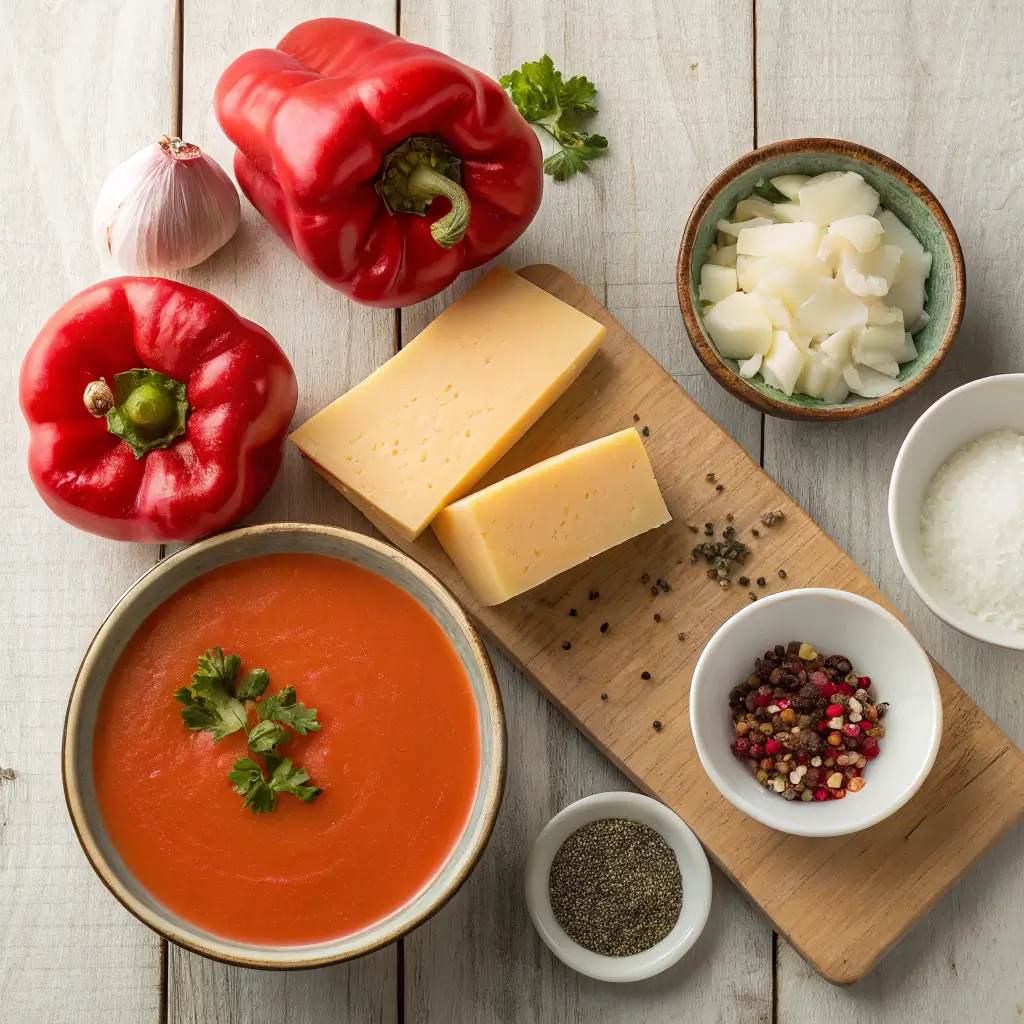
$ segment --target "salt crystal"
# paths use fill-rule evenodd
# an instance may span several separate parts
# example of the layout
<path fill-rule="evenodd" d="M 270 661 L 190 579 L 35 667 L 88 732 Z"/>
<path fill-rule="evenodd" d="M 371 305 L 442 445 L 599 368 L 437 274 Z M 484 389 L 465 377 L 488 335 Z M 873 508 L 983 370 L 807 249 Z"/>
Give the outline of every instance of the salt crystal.
<path fill-rule="evenodd" d="M 926 489 L 921 512 L 921 540 L 925 559 L 934 577 L 965 610 L 987 622 L 1007 628 L 1024 630 L 1024 434 L 1011 430 L 1002 430 L 984 435 L 959 450 L 944 463 Z"/>

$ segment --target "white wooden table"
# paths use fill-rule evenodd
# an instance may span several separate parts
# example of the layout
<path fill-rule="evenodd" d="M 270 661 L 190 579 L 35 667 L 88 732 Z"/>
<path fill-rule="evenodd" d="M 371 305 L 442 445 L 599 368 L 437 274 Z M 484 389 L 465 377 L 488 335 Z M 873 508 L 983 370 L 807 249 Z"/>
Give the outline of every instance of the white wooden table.
<path fill-rule="evenodd" d="M 499 826 L 477 871 L 450 906 L 404 941 L 356 963 L 309 973 L 271 974 L 228 968 L 167 946 L 124 911 L 94 877 L 76 843 L 63 803 L 58 759 L 65 701 L 81 652 L 109 605 L 162 551 L 101 541 L 64 526 L 42 506 L 24 470 L 25 430 L 15 402 L 20 355 L 51 311 L 98 275 L 90 231 L 92 204 L 108 169 L 182 119 L 182 133 L 230 166 L 230 148 L 211 111 L 219 71 L 245 48 L 272 45 L 295 23 L 323 14 L 362 18 L 444 51 L 495 76 L 548 51 L 564 71 L 589 75 L 600 87 L 598 129 L 612 140 L 608 155 L 570 184 L 547 183 L 542 211 L 504 263 L 556 262 L 578 277 L 845 547 L 908 616 L 918 636 L 1017 744 L 1024 746 L 1023 657 L 983 647 L 942 626 L 911 593 L 892 554 L 885 518 L 886 482 L 899 444 L 917 415 L 940 394 L 977 375 L 1024 369 L 1021 224 L 1024 220 L 1024 6 L 1017 0 L 941 3 L 928 0 L 346 0 L 7 0 L 0 5 L 0 102 L 4 147 L 0 210 L 11 248 L 3 276 L 3 444 L 0 633 L 2 640 L 0 775 L 0 1024 L 309 1024 L 334 1021 L 451 1024 L 502 1022 L 767 1022 L 1018 1021 L 1024 1011 L 1024 832 L 1018 827 L 859 986 L 838 991 L 819 979 L 716 871 L 712 917 L 701 941 L 676 969 L 648 983 L 616 988 L 577 977 L 549 955 L 531 928 L 521 896 L 521 872 L 530 839 L 557 809 L 582 795 L 629 785 L 497 654 L 509 725 L 510 774 Z M 932 383 L 887 415 L 830 427 L 767 420 L 728 397 L 705 373 L 687 345 L 675 297 L 674 257 L 684 221 L 701 189 L 723 166 L 758 143 L 814 134 L 856 139 L 903 162 L 933 187 L 959 231 L 967 260 L 970 304 L 959 342 Z M 468 284 L 401 314 L 357 307 L 313 278 L 248 207 L 235 242 L 184 279 L 213 291 L 271 331 L 290 354 L 300 380 L 300 420 L 369 373 Z M 256 516 L 366 527 L 291 451 L 276 486 Z"/>

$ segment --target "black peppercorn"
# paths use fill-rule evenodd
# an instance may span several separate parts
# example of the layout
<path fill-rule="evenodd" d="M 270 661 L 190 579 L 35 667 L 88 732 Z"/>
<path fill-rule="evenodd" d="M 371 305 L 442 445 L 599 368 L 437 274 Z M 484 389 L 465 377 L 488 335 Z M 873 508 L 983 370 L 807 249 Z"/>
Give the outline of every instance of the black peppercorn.
<path fill-rule="evenodd" d="M 715 486 L 716 491 L 720 493 L 724 491 L 724 485 L 720 483 Z"/>
<path fill-rule="evenodd" d="M 577 616 L 577 610 L 574 608 L 570 608 L 569 613 L 570 616 L 573 617 Z"/>
<path fill-rule="evenodd" d="M 714 472 L 710 472 L 706 474 L 706 478 L 707 482 L 711 482 L 711 483 L 715 482 L 716 477 Z"/>
<path fill-rule="evenodd" d="M 643 671 L 641 674 L 641 679 L 646 681 L 651 679 L 651 675 L 649 671 Z"/>
<path fill-rule="evenodd" d="M 633 421 L 635 422 L 639 422 L 640 418 L 639 414 L 635 413 L 633 415 Z"/>
<path fill-rule="evenodd" d="M 730 512 L 726 514 L 726 516 L 727 522 L 731 523 L 733 522 L 735 517 L 734 517 L 733 513 Z"/>
<path fill-rule="evenodd" d="M 641 431 L 641 432 L 644 437 L 649 437 L 651 432 L 649 426 L 644 426 Z"/>
<path fill-rule="evenodd" d="M 744 576 L 740 576 L 738 581 L 741 586 L 749 586 L 750 581 L 748 577 Z"/>
<path fill-rule="evenodd" d="M 657 613 L 655 613 L 653 617 L 654 621 L 657 623 L 661 621 L 661 615 Z"/>
<path fill-rule="evenodd" d="M 590 590 L 588 593 L 588 599 L 592 601 L 599 598 L 599 592 L 596 590 Z"/>
<path fill-rule="evenodd" d="M 751 532 L 754 537 L 759 537 L 760 535 L 760 531 L 756 528 L 752 528 Z"/>
<path fill-rule="evenodd" d="M 750 601 L 753 602 L 757 600 L 757 595 L 753 592 L 749 592 L 748 595 Z"/>
<path fill-rule="evenodd" d="M 600 627 L 600 632 L 605 634 L 608 630 L 609 626 L 609 622 L 603 622 Z"/>
<path fill-rule="evenodd" d="M 603 701 L 607 701 L 608 697 L 608 693 L 602 693 L 599 698 Z"/>
<path fill-rule="evenodd" d="M 785 570 L 780 568 L 778 571 L 778 577 L 781 579 L 787 579 L 787 574 Z"/>
<path fill-rule="evenodd" d="M 563 650 L 568 650 L 572 647 L 570 641 L 563 641 L 562 646 Z"/>
<path fill-rule="evenodd" d="M 653 727 L 656 731 L 660 731 L 662 728 L 662 724 L 660 720 L 654 720 Z"/>
<path fill-rule="evenodd" d="M 685 640 L 685 635 L 682 631 L 677 634 L 677 638 L 680 642 Z"/>
<path fill-rule="evenodd" d="M 764 587 L 766 586 L 766 581 L 764 577 L 758 577 L 756 581 L 759 586 Z"/>
<path fill-rule="evenodd" d="M 709 522 L 704 524 L 704 533 L 708 536 L 712 536 L 714 532 L 714 527 L 713 523 Z"/>

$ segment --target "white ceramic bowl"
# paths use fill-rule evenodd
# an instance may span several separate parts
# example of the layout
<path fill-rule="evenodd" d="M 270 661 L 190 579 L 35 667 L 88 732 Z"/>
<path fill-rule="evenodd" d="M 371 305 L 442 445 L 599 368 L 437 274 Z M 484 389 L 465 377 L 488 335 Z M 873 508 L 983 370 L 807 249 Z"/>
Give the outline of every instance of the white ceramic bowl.
<path fill-rule="evenodd" d="M 597 980 L 613 982 L 637 981 L 658 974 L 674 964 L 693 946 L 705 926 L 710 910 L 712 890 L 711 874 L 706 854 L 691 830 L 678 816 L 662 803 L 642 795 L 628 792 L 606 792 L 582 799 L 568 806 L 553 818 L 535 840 L 526 864 L 526 899 L 531 918 L 544 943 L 570 968 Z M 585 949 L 568 936 L 555 919 L 549 900 L 549 873 L 554 856 L 568 836 L 590 822 L 606 818 L 624 818 L 644 823 L 659 832 L 675 852 L 682 876 L 683 900 L 680 916 L 674 928 L 663 940 L 644 952 L 626 957 L 609 957 Z"/>
<path fill-rule="evenodd" d="M 911 799 L 933 767 L 942 732 L 942 703 L 929 657 L 902 623 L 878 604 L 856 595 L 831 589 L 803 589 L 779 593 L 750 604 L 726 622 L 711 639 L 697 663 L 690 689 L 691 729 L 700 759 L 710 778 L 730 803 L 765 825 L 790 834 L 813 837 L 837 836 L 856 832 L 881 822 Z M 866 787 L 844 799 L 821 802 L 786 801 L 758 784 L 748 764 L 732 755 L 730 744 L 735 737 L 728 701 L 729 691 L 752 672 L 755 660 L 775 645 L 795 640 L 811 643 L 823 655 L 842 654 L 852 661 L 855 671 L 872 679 L 877 699 L 889 702 L 880 754 L 865 769 Z"/>
<path fill-rule="evenodd" d="M 925 491 L 936 473 L 947 459 L 967 444 L 983 435 L 997 430 L 1014 429 L 1024 433 L 1024 374 L 1008 374 L 980 379 L 952 391 L 930 407 L 917 421 L 906 438 L 896 459 L 889 486 L 888 513 L 891 535 L 898 559 L 908 580 L 924 602 L 936 615 L 962 633 L 988 643 L 1024 651 L 1024 632 L 983 621 L 960 606 L 933 576 L 924 560 L 920 536 L 920 513 Z"/>
<path fill-rule="evenodd" d="M 505 727 L 500 695 L 486 649 L 463 609 L 441 583 L 410 558 L 386 544 L 352 532 L 318 525 L 280 523 L 247 527 L 207 538 L 161 561 L 138 580 L 115 605 L 88 648 L 71 692 L 64 733 L 63 764 L 65 794 L 72 821 L 86 855 L 100 878 L 120 902 L 142 922 L 176 944 L 213 959 L 241 966 L 281 969 L 317 967 L 361 956 L 398 939 L 438 910 L 456 892 L 475 866 L 490 836 L 501 800 L 505 770 Z M 202 573 L 248 557 L 287 552 L 319 554 L 353 563 L 387 579 L 414 597 L 445 631 L 466 670 L 476 703 L 482 766 L 475 799 L 461 836 L 434 876 L 410 900 L 387 917 L 353 933 L 319 943 L 302 945 L 257 945 L 231 940 L 209 933 L 169 910 L 148 892 L 126 867 L 109 837 L 99 807 L 93 779 L 93 735 L 102 693 L 114 665 L 137 628 L 162 602 Z"/>

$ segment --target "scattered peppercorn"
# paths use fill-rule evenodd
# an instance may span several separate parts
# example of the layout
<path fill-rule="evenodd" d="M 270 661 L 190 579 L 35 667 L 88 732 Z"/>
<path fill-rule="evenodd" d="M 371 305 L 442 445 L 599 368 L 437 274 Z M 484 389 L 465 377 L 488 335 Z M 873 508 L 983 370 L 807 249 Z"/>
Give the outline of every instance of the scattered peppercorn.
<path fill-rule="evenodd" d="M 697 525 L 688 523 L 687 527 L 691 532 L 695 534 L 699 532 L 699 528 Z"/>
<path fill-rule="evenodd" d="M 661 622 L 661 616 L 659 613 L 655 613 L 653 617 L 654 621 L 657 623 Z"/>
<path fill-rule="evenodd" d="M 645 670 L 641 674 L 641 679 L 647 681 L 645 680 L 650 680 L 651 676 L 650 672 Z"/>
<path fill-rule="evenodd" d="M 785 518 L 785 513 L 780 509 L 774 509 L 761 514 L 760 519 L 761 523 L 769 527 Z"/>
<path fill-rule="evenodd" d="M 607 633 L 608 631 L 608 623 L 606 622 L 602 622 L 601 625 L 601 632 L 603 633 Z"/>
<path fill-rule="evenodd" d="M 660 720 L 654 720 L 652 724 L 653 724 L 653 728 L 657 731 L 661 730 L 663 726 Z"/>
<path fill-rule="evenodd" d="M 760 532 L 757 528 L 752 528 L 751 532 L 754 537 L 758 537 L 760 536 Z"/>
<path fill-rule="evenodd" d="M 640 418 L 639 414 L 635 413 L 633 415 L 633 421 L 635 422 L 639 422 Z"/>
<path fill-rule="evenodd" d="M 590 590 L 588 593 L 588 599 L 592 601 L 599 598 L 599 592 L 596 590 Z"/>
<path fill-rule="evenodd" d="M 738 580 L 739 584 L 744 587 L 749 586 L 750 581 L 747 576 L 740 576 Z"/>
<path fill-rule="evenodd" d="M 716 479 L 716 475 L 713 471 L 706 474 L 706 478 L 707 482 L 714 483 Z"/>
<path fill-rule="evenodd" d="M 778 577 L 781 579 L 787 579 L 787 574 L 785 570 L 780 568 L 778 571 Z"/>
<path fill-rule="evenodd" d="M 607 701 L 608 697 L 608 693 L 602 693 L 599 698 L 603 701 Z"/>
<path fill-rule="evenodd" d="M 680 641 L 684 641 L 685 639 L 685 633 L 681 632 L 680 631 L 677 635 L 677 639 Z"/>
<path fill-rule="evenodd" d="M 750 601 L 753 602 L 757 600 L 758 599 L 756 594 L 752 591 L 747 593 Z"/>
<path fill-rule="evenodd" d="M 644 437 L 649 437 L 651 432 L 649 426 L 644 426 L 641 431 L 641 432 Z"/>
<path fill-rule="evenodd" d="M 766 580 L 764 576 L 758 577 L 756 581 L 758 586 L 765 587 L 766 585 Z"/>
<path fill-rule="evenodd" d="M 570 617 L 576 617 L 577 615 L 577 610 L 574 608 L 570 608 L 569 613 Z"/>
<path fill-rule="evenodd" d="M 657 586 L 652 585 L 650 589 L 651 595 L 653 597 L 658 597 L 659 593 Z"/>
<path fill-rule="evenodd" d="M 648 573 L 644 572 L 640 579 L 641 584 L 646 585 L 649 583 L 650 578 Z"/>
<path fill-rule="evenodd" d="M 721 588 L 724 589 L 728 589 L 729 585 L 729 579 L 722 579 L 718 581 Z"/>
<path fill-rule="evenodd" d="M 724 484 L 718 483 L 715 488 L 718 493 L 724 492 Z"/>
<path fill-rule="evenodd" d="M 711 521 L 704 524 L 704 532 L 706 536 L 712 536 L 714 532 L 714 525 Z"/>
<path fill-rule="evenodd" d="M 726 539 L 730 539 L 734 536 L 736 531 L 734 527 L 730 525 L 725 528 L 722 532 L 722 536 Z"/>
<path fill-rule="evenodd" d="M 563 641 L 562 646 L 563 650 L 568 650 L 572 647 L 570 641 Z"/>
<path fill-rule="evenodd" d="M 730 512 L 726 514 L 726 518 L 727 522 L 731 523 L 733 522 L 735 517 L 734 517 L 733 513 Z"/>
<path fill-rule="evenodd" d="M 656 585 L 660 588 L 662 592 L 667 593 L 671 590 L 670 584 L 662 578 L 658 578 L 656 581 Z"/>

